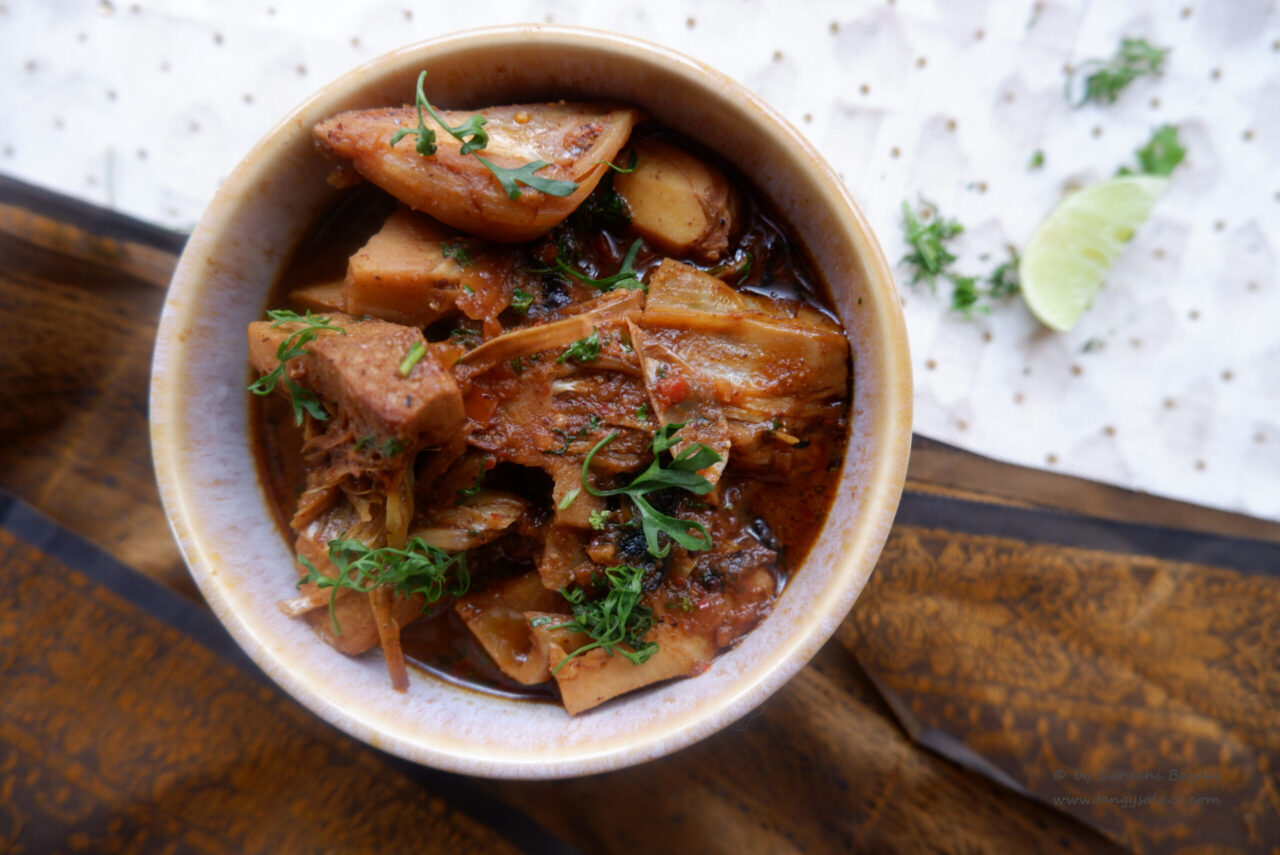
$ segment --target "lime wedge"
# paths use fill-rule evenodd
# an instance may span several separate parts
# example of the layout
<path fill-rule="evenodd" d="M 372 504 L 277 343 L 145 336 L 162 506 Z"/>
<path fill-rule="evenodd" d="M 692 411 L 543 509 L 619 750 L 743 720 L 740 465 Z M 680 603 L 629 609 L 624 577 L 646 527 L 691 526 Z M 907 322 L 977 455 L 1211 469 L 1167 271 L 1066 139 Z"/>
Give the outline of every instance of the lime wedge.
<path fill-rule="evenodd" d="M 1022 255 L 1019 270 L 1022 294 L 1031 312 L 1046 326 L 1061 332 L 1071 329 L 1090 305 L 1114 262 L 1149 214 L 1152 207 L 1168 182 L 1168 178 L 1146 175 L 1131 175 L 1111 179 L 1084 188 L 1067 197 L 1054 209 L 1029 240 Z"/>

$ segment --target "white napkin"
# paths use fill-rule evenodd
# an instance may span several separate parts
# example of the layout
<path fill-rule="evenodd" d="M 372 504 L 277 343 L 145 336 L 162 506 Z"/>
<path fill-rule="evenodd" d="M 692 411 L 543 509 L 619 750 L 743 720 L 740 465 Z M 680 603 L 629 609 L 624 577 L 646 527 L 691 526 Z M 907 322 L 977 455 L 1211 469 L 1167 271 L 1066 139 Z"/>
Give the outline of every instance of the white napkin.
<path fill-rule="evenodd" d="M 892 262 L 904 255 L 899 204 L 924 196 L 968 228 L 956 244 L 959 272 L 984 275 L 1003 259 L 1005 244 L 1022 245 L 1068 187 L 1108 177 L 1163 123 L 1178 124 L 1188 157 L 1075 331 L 1060 335 L 1041 328 L 1016 298 L 971 322 L 948 310 L 949 284 L 935 296 L 898 267 L 916 371 L 916 431 L 991 457 L 1280 520 L 1280 23 L 1271 0 L 1185 3 L 1049 2 L 638 2 L 398 3 L 102 2 L 77 4 L 10 0 L 0 3 L 0 171 L 168 226 L 190 229 L 223 176 L 275 121 L 320 85 L 386 49 L 468 27 L 531 20 L 623 31 L 695 55 L 751 86 L 807 134 L 842 174 L 872 222 Z M 1137 80 L 1111 106 L 1072 108 L 1063 97 L 1064 65 L 1112 55 L 1122 35 L 1172 47 L 1163 78 Z M 1045 152 L 1043 169 L 1027 168 L 1036 150 Z"/>

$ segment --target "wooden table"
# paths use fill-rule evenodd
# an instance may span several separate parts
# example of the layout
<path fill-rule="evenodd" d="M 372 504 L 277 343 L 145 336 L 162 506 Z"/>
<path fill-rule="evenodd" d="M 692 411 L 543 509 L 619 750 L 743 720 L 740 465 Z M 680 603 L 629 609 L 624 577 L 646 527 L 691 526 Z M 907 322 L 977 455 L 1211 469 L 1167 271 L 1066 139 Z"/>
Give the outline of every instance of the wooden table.
<path fill-rule="evenodd" d="M 1280 852 L 1280 525 L 994 462 L 917 437 L 902 508 L 878 570 L 855 610 L 810 665 L 756 712 L 699 745 L 633 769 L 559 782 L 486 781 L 415 767 L 344 737 L 279 692 L 239 653 L 199 600 L 164 520 L 153 479 L 145 421 L 149 364 L 159 307 L 183 237 L 0 178 L 0 489 L 0 672 L 0 851 L 262 851 L 907 852 Z"/>

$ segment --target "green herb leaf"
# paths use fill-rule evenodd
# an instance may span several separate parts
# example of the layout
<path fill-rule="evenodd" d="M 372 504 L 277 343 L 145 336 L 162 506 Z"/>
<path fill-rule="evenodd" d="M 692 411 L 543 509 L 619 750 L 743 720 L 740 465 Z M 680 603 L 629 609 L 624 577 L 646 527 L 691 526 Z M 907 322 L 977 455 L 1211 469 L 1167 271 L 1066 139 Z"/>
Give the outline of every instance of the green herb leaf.
<path fill-rule="evenodd" d="M 649 419 L 649 410 L 648 403 L 644 402 L 638 407 L 635 413 L 637 420 L 646 421 Z"/>
<path fill-rule="evenodd" d="M 533 295 L 518 288 L 513 290 L 510 306 L 513 310 L 520 314 L 527 314 L 533 302 Z"/>
<path fill-rule="evenodd" d="M 1039 169 L 1043 167 L 1045 163 L 1045 156 L 1043 150 L 1037 149 L 1032 155 L 1028 168 L 1031 169 Z"/>
<path fill-rule="evenodd" d="M 416 149 L 421 156 L 433 156 L 437 150 L 435 132 L 425 125 L 424 110 L 448 133 L 463 144 L 459 152 L 464 155 L 486 147 L 489 139 L 487 132 L 482 129 L 487 120 L 483 115 L 473 115 L 465 122 L 455 127 L 449 126 L 427 100 L 424 93 L 424 84 L 428 71 L 422 70 L 417 80 L 415 98 L 418 121 L 418 129 L 400 129 L 391 137 L 390 144 L 393 148 L 405 136 L 412 134 L 418 136 Z"/>
<path fill-rule="evenodd" d="M 591 335 L 575 341 L 571 344 L 567 348 L 556 360 L 559 365 L 570 359 L 582 364 L 595 360 L 599 355 L 600 349 L 600 342 L 598 330 L 593 330 Z"/>
<path fill-rule="evenodd" d="M 274 369 L 247 387 L 254 395 L 264 396 L 274 391 L 278 383 L 282 382 L 290 396 L 295 416 L 295 423 L 300 426 L 305 412 L 318 420 L 327 420 L 328 414 L 314 394 L 303 388 L 288 376 L 286 366 L 287 361 L 307 352 L 305 346 L 316 339 L 321 330 L 347 335 L 344 329 L 333 324 L 329 318 L 314 315 L 308 310 L 304 317 L 290 310 L 272 310 L 267 313 L 274 328 L 286 323 L 304 323 L 304 327 L 290 334 L 277 348 L 276 356 L 278 363 Z"/>
<path fill-rule="evenodd" d="M 589 512 L 588 522 L 592 529 L 598 531 L 604 529 L 610 516 L 610 512 L 597 510 Z"/>
<path fill-rule="evenodd" d="M 1177 126 L 1166 124 L 1156 129 L 1147 145 L 1135 151 L 1139 166 L 1138 173 L 1159 176 L 1169 176 L 1185 157 L 1186 149 L 1180 144 Z M 1117 170 L 1117 175 L 1127 175 L 1134 174 L 1133 170 L 1123 166 Z"/>
<path fill-rule="evenodd" d="M 581 492 L 581 487 L 574 487 L 568 491 L 557 506 L 558 510 L 563 511 L 572 505 L 573 502 Z"/>
<path fill-rule="evenodd" d="M 529 271 L 535 273 L 558 273 L 603 291 L 611 291 L 619 288 L 629 290 L 647 290 L 634 267 L 634 262 L 639 250 L 643 243 L 642 239 L 638 238 L 633 241 L 624 257 L 618 272 L 611 276 L 595 279 L 589 277 L 575 269 L 565 261 L 563 255 L 558 252 L 553 267 Z"/>
<path fill-rule="evenodd" d="M 412 345 L 400 364 L 398 368 L 398 374 L 405 379 L 409 377 L 413 369 L 425 354 L 426 350 L 426 346 L 423 342 L 419 341 Z"/>
<path fill-rule="evenodd" d="M 478 494 L 482 488 L 481 485 L 483 480 L 489 469 L 490 457 L 486 454 L 481 457 L 481 465 L 473 484 L 467 487 L 458 488 L 456 492 L 463 497 L 469 497 Z"/>
<path fill-rule="evenodd" d="M 633 149 L 629 155 L 627 167 L 620 167 L 609 161 L 598 161 L 597 163 L 605 166 L 616 173 L 627 174 L 634 172 L 637 167 L 639 158 L 637 151 Z"/>
<path fill-rule="evenodd" d="M 1159 76 L 1162 72 L 1164 60 L 1171 49 L 1155 47 L 1144 39 L 1123 38 L 1115 55 L 1108 60 L 1088 60 L 1067 75 L 1066 98 L 1078 107 L 1090 101 L 1100 104 L 1114 103 L 1122 91 L 1137 78 L 1149 75 Z M 1072 92 L 1081 76 L 1085 75 L 1083 91 L 1077 101 Z"/>
<path fill-rule="evenodd" d="M 923 223 L 905 200 L 902 204 L 905 241 L 913 249 L 903 257 L 902 262 L 914 268 L 912 284 L 924 280 L 932 291 L 936 291 L 936 279 L 956 257 L 943 244 L 963 232 L 963 228 L 957 221 L 944 219 L 933 205 L 923 201 L 920 216 L 928 221 Z"/>
<path fill-rule="evenodd" d="M 987 280 L 990 286 L 986 293 L 992 298 L 999 299 L 1012 296 L 1020 292 L 1020 283 L 1018 278 L 1019 258 L 1018 252 L 1010 246 L 1009 250 L 1009 259 L 997 266 Z"/>
<path fill-rule="evenodd" d="M 565 629 L 590 636 L 594 640 L 570 653 L 558 663 L 552 673 L 557 673 L 570 659 L 596 648 L 604 649 L 609 656 L 619 653 L 636 665 L 644 664 L 659 648 L 657 642 L 645 642 L 644 637 L 654 624 L 652 609 L 641 604 L 644 570 L 630 565 L 618 565 L 604 570 L 609 589 L 603 598 L 587 601 L 582 588 L 562 589 L 561 594 L 570 602 L 574 616 L 574 621 L 557 625 L 552 629 Z"/>
<path fill-rule="evenodd" d="M 971 319 L 973 311 L 989 311 L 989 307 L 980 307 L 975 305 L 981 296 L 976 284 L 976 277 L 952 276 L 953 288 L 951 309 L 962 313 L 966 319 Z"/>
<path fill-rule="evenodd" d="M 298 583 L 312 582 L 322 589 L 331 588 L 329 613 L 335 635 L 341 634 L 335 611 L 336 594 L 341 587 L 365 594 L 384 585 L 393 585 L 400 596 L 405 597 L 421 594 L 425 597 L 424 608 L 446 595 L 459 596 L 467 591 L 470 583 L 465 552 L 452 555 L 415 537 L 402 549 L 387 547 L 375 549 L 356 539 L 335 539 L 328 542 L 329 557 L 338 573 L 337 577 L 324 576 L 302 555 L 297 560 L 308 570 L 307 575 Z"/>
<path fill-rule="evenodd" d="M 626 495 L 632 502 L 639 514 L 649 553 L 656 557 L 665 557 L 670 549 L 670 543 L 660 544 L 658 534 L 662 533 L 689 551 L 706 551 L 712 547 L 711 536 L 701 522 L 669 516 L 654 509 L 645 497 L 648 493 L 674 487 L 702 496 L 712 489 L 711 482 L 697 473 L 722 459 L 714 450 L 700 443 L 688 445 L 664 467 L 662 456 L 681 440 L 676 435 L 685 423 L 671 423 L 659 429 L 651 442 L 655 460 L 627 486 L 608 490 L 598 490 L 589 483 L 589 470 L 595 454 L 619 436 L 617 432 L 611 433 L 592 448 L 584 459 L 582 471 L 582 486 L 595 496 Z"/>
<path fill-rule="evenodd" d="M 510 200 L 520 199 L 522 193 L 518 185 L 523 185 L 551 196 L 564 197 L 572 194 L 579 188 L 576 182 L 538 177 L 534 173 L 549 165 L 546 161 L 538 160 L 513 169 L 496 166 L 486 158 L 476 155 L 477 159 L 497 178 Z"/>
<path fill-rule="evenodd" d="M 393 437 L 385 440 L 380 449 L 381 455 L 385 458 L 390 458 L 399 455 L 405 449 L 405 444 L 399 439 Z"/>
<path fill-rule="evenodd" d="M 474 257 L 465 244 L 461 242 L 443 242 L 441 245 L 441 252 L 444 258 L 451 259 L 461 268 L 469 267 L 474 261 Z"/>

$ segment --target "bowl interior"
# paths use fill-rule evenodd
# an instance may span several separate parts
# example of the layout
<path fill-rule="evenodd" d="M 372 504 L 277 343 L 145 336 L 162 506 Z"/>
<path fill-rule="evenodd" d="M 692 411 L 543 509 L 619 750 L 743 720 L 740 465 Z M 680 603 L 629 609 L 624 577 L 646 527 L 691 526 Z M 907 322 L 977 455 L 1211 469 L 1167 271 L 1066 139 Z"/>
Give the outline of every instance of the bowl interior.
<path fill-rule="evenodd" d="M 527 26 L 474 32 L 403 48 L 362 66 L 326 87 L 273 129 L 226 181 L 193 234 L 174 277 L 160 326 L 152 377 L 152 443 L 163 502 L 193 575 L 217 615 L 256 662 L 299 701 L 354 736 L 412 760 L 464 773 L 504 777 L 553 777 L 604 771 L 662 755 L 707 735 L 747 712 L 798 670 L 831 634 L 865 585 L 891 524 L 905 475 L 910 438 L 911 387 L 905 333 L 895 288 L 879 248 L 840 180 L 797 133 L 740 85 L 686 57 L 630 38 L 581 30 Z M 755 183 L 807 244 L 851 339 L 854 369 L 851 441 L 826 527 L 767 620 L 698 678 L 660 684 L 571 719 L 557 706 L 497 699 L 417 674 L 407 695 L 390 691 L 381 657 L 346 658 L 319 641 L 304 622 L 285 618 L 275 605 L 292 591 L 291 553 L 275 526 L 249 444 L 245 326 L 262 316 L 268 293 L 297 244 L 335 192 L 324 182 L 331 165 L 314 151 L 309 130 L 316 121 L 344 109 L 404 103 L 423 67 L 433 102 L 460 109 L 547 98 L 618 99 L 636 104 L 667 125 L 716 149 Z"/>

